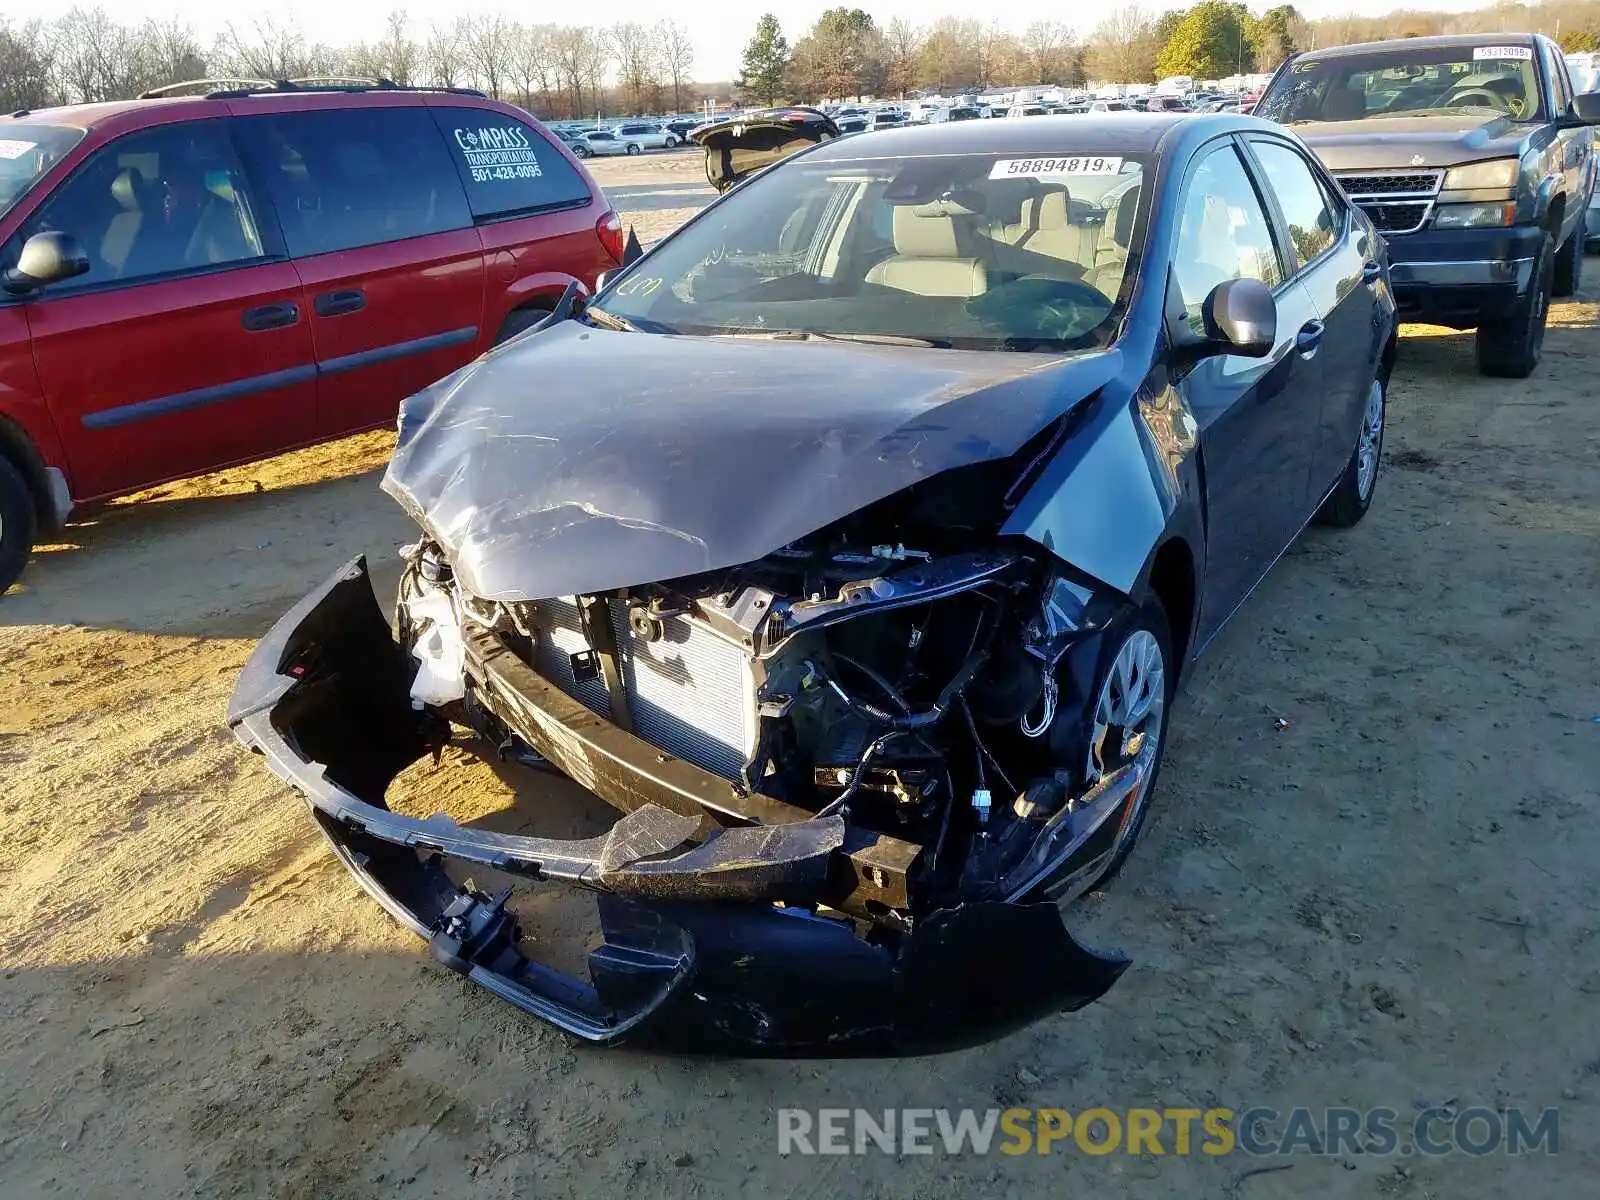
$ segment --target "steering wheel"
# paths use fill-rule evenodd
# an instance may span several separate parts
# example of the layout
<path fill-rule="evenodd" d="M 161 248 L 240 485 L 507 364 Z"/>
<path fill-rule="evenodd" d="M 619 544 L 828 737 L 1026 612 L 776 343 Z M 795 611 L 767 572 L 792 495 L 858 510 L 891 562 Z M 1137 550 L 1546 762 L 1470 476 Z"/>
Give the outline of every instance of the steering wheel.
<path fill-rule="evenodd" d="M 1111 310 L 1113 303 L 1097 288 L 1081 281 L 1032 275 L 1024 276 L 969 303 L 969 310 L 1004 327 L 1026 323 L 1036 331 L 1033 336 L 1062 339 L 1080 336 L 1097 326 Z"/>
<path fill-rule="evenodd" d="M 1504 97 L 1486 88 L 1468 88 L 1447 98 L 1447 107 L 1487 107 L 1496 108 L 1502 111 L 1509 111 Z"/>

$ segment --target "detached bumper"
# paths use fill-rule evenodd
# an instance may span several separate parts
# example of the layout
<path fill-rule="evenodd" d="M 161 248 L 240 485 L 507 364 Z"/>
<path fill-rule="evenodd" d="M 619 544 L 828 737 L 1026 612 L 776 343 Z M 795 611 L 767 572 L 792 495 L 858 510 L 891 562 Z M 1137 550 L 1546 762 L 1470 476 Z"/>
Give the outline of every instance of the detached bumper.
<path fill-rule="evenodd" d="M 1465 328 L 1508 315 L 1529 288 L 1542 234 L 1538 229 L 1504 229 L 1425 231 L 1408 235 L 1385 235 L 1391 258 L 1391 278 L 1400 318 Z"/>
<path fill-rule="evenodd" d="M 1056 1011 L 1079 1009 L 1104 995 L 1128 964 L 1084 949 L 1069 934 L 1054 903 L 973 903 L 918 916 L 910 934 L 856 934 L 863 924 L 817 915 L 812 906 L 859 893 L 858 875 L 878 839 L 835 818 L 736 824 L 724 811 L 641 800 L 604 836 L 578 841 L 509 836 L 458 824 L 446 817 L 408 818 L 387 810 L 383 793 L 400 769 L 448 740 L 447 723 L 410 705 L 409 689 L 416 663 L 394 642 L 359 558 L 299 602 L 264 638 L 241 675 L 226 715 L 237 738 L 301 793 L 341 862 L 392 916 L 430 942 L 441 961 L 522 1008 L 585 1040 L 729 1054 L 847 1056 L 927 1053 L 980 1044 Z M 585 888 L 595 895 L 605 942 L 588 956 L 588 981 L 560 973 L 523 956 L 516 919 L 497 898 L 464 891 L 441 869 L 440 856 Z M 565 712 L 529 713 L 580 756 L 597 731 L 564 727 Z M 631 783 L 634 796 L 680 796 L 642 775 Z M 610 738 L 603 770 L 634 770 Z"/>

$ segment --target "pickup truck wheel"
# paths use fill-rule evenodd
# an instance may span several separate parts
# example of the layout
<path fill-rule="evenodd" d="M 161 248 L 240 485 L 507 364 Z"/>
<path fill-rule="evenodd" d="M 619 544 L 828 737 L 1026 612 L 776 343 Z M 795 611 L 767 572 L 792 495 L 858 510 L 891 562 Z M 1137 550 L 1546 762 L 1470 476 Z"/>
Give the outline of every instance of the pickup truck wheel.
<path fill-rule="evenodd" d="M 0 596 L 21 574 L 33 547 L 37 528 L 37 515 L 31 493 L 21 474 L 8 459 L 0 455 Z"/>
<path fill-rule="evenodd" d="M 1549 302 L 1553 286 L 1555 252 L 1552 238 L 1547 234 L 1542 239 L 1528 293 L 1517 304 L 1511 315 L 1484 322 L 1478 329 L 1476 343 L 1478 367 L 1483 375 L 1508 378 L 1527 378 L 1538 365 L 1547 321 Z"/>
<path fill-rule="evenodd" d="M 1581 227 L 1576 229 L 1566 243 L 1556 255 L 1552 293 L 1554 297 L 1565 298 L 1574 296 L 1581 289 L 1584 253 L 1584 231 Z"/>

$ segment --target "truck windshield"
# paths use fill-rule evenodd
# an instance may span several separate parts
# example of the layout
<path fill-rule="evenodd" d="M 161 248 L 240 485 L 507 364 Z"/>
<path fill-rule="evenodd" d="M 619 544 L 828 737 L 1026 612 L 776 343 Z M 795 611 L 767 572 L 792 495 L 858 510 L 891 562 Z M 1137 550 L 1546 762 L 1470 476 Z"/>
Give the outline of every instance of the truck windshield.
<path fill-rule="evenodd" d="M 4 217 L 26 194 L 37 180 L 83 139 L 85 131 L 79 128 L 8 121 L 0 130 L 0 218 Z"/>
<path fill-rule="evenodd" d="M 1143 236 L 1147 156 L 1058 155 L 1016 158 L 982 154 L 875 158 L 865 141 L 858 159 L 800 157 L 752 177 L 657 248 L 595 298 L 600 320 L 608 315 L 646 332 L 711 335 L 831 337 L 986 350 L 1067 351 L 1106 345 L 1114 338 Z"/>
<path fill-rule="evenodd" d="M 1503 115 L 1518 121 L 1540 119 L 1543 115 L 1533 47 L 1525 45 L 1495 45 L 1486 38 L 1483 45 L 1461 45 L 1420 50 L 1402 48 L 1295 62 L 1277 78 L 1256 107 L 1255 115 L 1290 125 L 1320 122 L 1435 115 L 1474 111 Z"/>

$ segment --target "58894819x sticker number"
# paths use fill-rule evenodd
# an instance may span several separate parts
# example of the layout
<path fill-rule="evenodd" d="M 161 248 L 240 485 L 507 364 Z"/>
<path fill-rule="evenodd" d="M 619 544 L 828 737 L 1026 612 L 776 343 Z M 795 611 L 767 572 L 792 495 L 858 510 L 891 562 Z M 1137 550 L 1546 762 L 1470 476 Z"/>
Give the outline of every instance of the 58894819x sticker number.
<path fill-rule="evenodd" d="M 1123 160 L 1119 157 L 1099 156 L 1064 156 L 996 160 L 989 174 L 990 179 L 1022 178 L 1063 175 L 1113 175 L 1120 172 Z"/>

